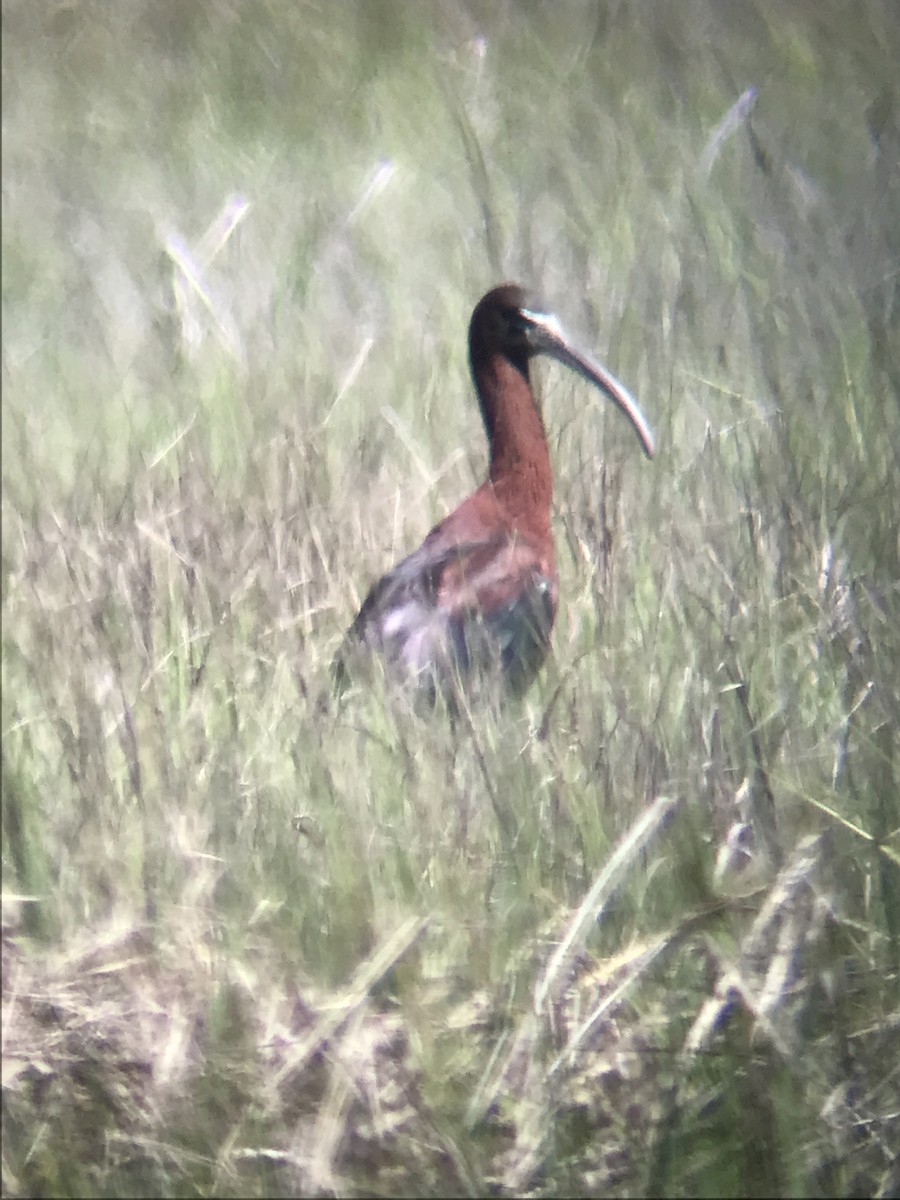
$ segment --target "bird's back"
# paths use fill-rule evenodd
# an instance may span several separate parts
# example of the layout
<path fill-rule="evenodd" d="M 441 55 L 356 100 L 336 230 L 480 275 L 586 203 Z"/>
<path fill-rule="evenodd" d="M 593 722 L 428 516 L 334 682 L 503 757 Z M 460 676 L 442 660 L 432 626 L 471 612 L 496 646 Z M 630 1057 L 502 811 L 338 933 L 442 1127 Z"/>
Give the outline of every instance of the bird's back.
<path fill-rule="evenodd" d="M 553 563 L 519 530 L 506 530 L 466 541 L 450 541 L 439 525 L 419 548 L 390 571 L 371 589 L 344 641 L 335 663 L 335 678 L 340 685 L 355 673 L 356 662 L 370 658 L 373 651 L 384 659 L 390 676 L 430 694 L 452 692 L 461 680 L 470 692 L 475 675 L 498 678 L 514 693 L 525 689 L 546 657 L 556 608 L 557 589 Z"/>

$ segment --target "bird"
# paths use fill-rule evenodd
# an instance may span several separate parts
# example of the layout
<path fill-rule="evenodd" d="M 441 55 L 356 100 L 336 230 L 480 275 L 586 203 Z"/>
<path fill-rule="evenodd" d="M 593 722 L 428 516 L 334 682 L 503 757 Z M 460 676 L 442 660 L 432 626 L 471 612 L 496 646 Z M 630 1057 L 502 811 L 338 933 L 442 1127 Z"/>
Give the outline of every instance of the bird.
<path fill-rule="evenodd" d="M 373 657 L 383 659 L 389 677 L 434 703 L 440 693 L 452 706 L 460 693 L 475 694 L 479 680 L 490 679 L 511 695 L 523 695 L 547 658 L 558 602 L 558 576 L 551 522 L 553 475 L 544 423 L 530 380 L 530 360 L 543 353 L 571 369 L 611 399 L 631 422 L 647 458 L 655 456 L 654 434 L 633 396 L 606 368 L 576 347 L 555 317 L 521 285 L 508 283 L 489 290 L 474 307 L 468 331 L 469 360 L 489 448 L 489 467 L 486 481 L 428 533 L 421 545 L 371 586 L 332 663 L 332 684 L 339 695 Z"/>

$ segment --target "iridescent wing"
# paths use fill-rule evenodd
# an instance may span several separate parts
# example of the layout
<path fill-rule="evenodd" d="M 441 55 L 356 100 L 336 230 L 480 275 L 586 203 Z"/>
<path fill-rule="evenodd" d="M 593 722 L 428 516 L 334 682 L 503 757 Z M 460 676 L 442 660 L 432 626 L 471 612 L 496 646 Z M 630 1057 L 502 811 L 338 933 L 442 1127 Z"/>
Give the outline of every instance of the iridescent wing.
<path fill-rule="evenodd" d="M 556 586 L 537 549 L 523 537 L 505 533 L 497 536 L 448 546 L 430 538 L 374 585 L 346 636 L 333 668 L 339 687 L 353 672 L 350 665 L 363 647 L 382 655 L 391 674 L 429 689 L 445 689 L 456 678 L 478 672 L 502 675 L 512 690 L 523 690 L 546 657 L 556 606 Z"/>

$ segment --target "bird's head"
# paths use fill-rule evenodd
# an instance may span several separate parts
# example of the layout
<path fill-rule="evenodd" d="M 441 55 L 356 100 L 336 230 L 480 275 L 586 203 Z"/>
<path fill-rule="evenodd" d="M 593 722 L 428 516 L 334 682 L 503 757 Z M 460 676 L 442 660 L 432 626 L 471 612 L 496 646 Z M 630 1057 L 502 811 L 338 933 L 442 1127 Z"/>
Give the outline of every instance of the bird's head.
<path fill-rule="evenodd" d="M 527 377 L 529 360 L 539 354 L 546 354 L 571 369 L 598 388 L 619 407 L 631 422 L 647 456 L 654 457 L 655 441 L 649 424 L 631 394 L 605 367 L 577 347 L 564 330 L 557 317 L 540 304 L 525 288 L 515 284 L 505 284 L 491 290 L 478 302 L 471 319 L 469 337 L 473 371 L 477 375 L 478 364 L 501 354 Z"/>

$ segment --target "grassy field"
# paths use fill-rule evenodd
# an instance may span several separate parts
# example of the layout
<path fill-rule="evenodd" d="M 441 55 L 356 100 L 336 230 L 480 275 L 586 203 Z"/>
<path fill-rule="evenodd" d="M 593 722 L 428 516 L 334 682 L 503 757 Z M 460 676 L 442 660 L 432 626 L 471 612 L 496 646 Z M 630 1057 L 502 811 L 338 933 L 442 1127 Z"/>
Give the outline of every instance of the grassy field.
<path fill-rule="evenodd" d="M 3 1195 L 900 1195 L 900 100 L 900 7 L 892 3 L 431 0 L 3 2 L 3 626 Z M 552 660 L 520 706 L 474 711 L 458 725 L 409 711 L 381 687 L 331 700 L 327 666 L 368 585 L 483 478 L 486 451 L 467 369 L 465 330 L 474 301 L 504 278 L 529 282 L 636 395 L 658 434 L 659 456 L 646 463 L 623 419 L 554 365 L 537 365 L 555 467 L 562 600 Z"/>

